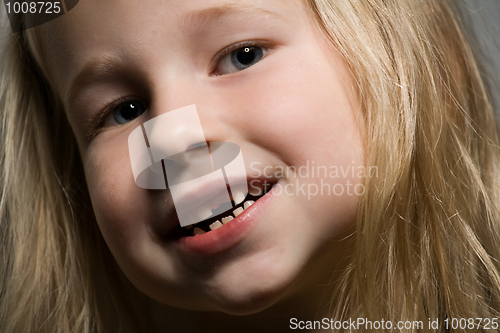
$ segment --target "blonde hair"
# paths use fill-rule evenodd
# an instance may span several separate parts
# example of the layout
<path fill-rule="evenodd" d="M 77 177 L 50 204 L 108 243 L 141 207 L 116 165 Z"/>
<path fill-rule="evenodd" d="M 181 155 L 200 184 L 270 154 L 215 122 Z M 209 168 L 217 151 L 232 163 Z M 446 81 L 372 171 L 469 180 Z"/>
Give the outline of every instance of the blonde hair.
<path fill-rule="evenodd" d="M 420 320 L 425 323 L 423 331 L 431 331 L 427 324 L 428 319 L 465 318 L 497 318 L 500 310 L 500 260 L 499 177 L 500 161 L 496 119 L 472 51 L 451 0 L 352 0 L 346 1 L 310 0 L 310 4 L 330 41 L 345 57 L 357 83 L 367 125 L 367 164 L 379 167 L 379 177 L 367 179 L 367 192 L 359 205 L 355 259 L 345 274 L 339 298 L 341 302 L 335 312 L 337 318 L 366 317 L 372 320 Z"/>
<path fill-rule="evenodd" d="M 7 46 L 4 57 L 1 86 L 1 136 L 0 185 L 1 193 L 0 220 L 2 232 L 0 275 L 2 279 L 0 309 L 0 332 L 60 332 L 87 331 L 94 324 L 88 321 L 92 316 L 92 304 L 89 300 L 90 282 L 83 240 L 78 240 L 80 224 L 89 222 L 77 219 L 81 212 L 73 210 L 71 201 L 78 199 L 79 185 L 74 183 L 77 179 L 72 174 L 76 149 L 72 140 L 66 140 L 64 118 L 55 116 L 56 104 L 44 88 L 46 84 L 23 45 L 23 40 L 19 37 Z"/>
<path fill-rule="evenodd" d="M 345 57 L 356 83 L 366 122 L 367 166 L 378 166 L 379 177 L 367 179 L 367 192 L 360 202 L 355 240 L 355 253 L 338 286 L 333 316 L 340 320 L 363 317 L 373 320 L 420 320 L 452 318 L 497 318 L 500 310 L 500 244 L 498 187 L 500 160 L 496 119 L 472 51 L 450 0 L 307 0 L 327 40 Z M 96 296 L 98 280 L 107 278 L 116 268 L 95 224 L 74 138 L 56 97 L 52 93 L 39 65 L 43 62 L 38 28 L 16 36 L 5 52 L 1 86 L 0 229 L 2 239 L 0 253 L 0 332 L 100 332 L 105 316 Z M 104 273 L 102 267 L 110 263 L 112 267 Z M 102 288 L 112 290 L 106 283 Z"/>
<path fill-rule="evenodd" d="M 126 322 L 119 311 L 126 312 L 128 308 L 113 294 L 115 288 L 120 288 L 121 276 L 117 276 L 116 265 L 101 236 L 95 221 L 83 174 L 83 168 L 73 134 L 57 99 L 51 92 L 47 81 L 35 59 L 40 60 L 40 54 L 31 50 L 28 45 L 35 46 L 38 30 L 34 29 L 22 34 L 15 34 L 6 45 L 3 56 L 2 79 L 0 85 L 0 194 L 0 333 L 15 332 L 102 332 L 102 322 L 100 312 L 106 311 L 106 316 L 121 322 Z M 97 303 L 104 300 L 104 306 Z"/>

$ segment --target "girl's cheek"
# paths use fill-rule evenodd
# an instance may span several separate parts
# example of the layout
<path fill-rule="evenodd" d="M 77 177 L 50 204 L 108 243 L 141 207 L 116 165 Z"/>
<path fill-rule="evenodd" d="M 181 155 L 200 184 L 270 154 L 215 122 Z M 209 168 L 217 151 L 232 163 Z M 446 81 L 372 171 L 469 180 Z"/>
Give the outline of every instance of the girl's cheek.
<path fill-rule="evenodd" d="M 144 223 L 149 204 L 146 195 L 146 191 L 140 189 L 135 183 L 129 158 L 128 147 L 125 140 L 119 137 L 112 138 L 110 133 L 102 133 L 102 138 L 96 138 L 97 142 L 88 150 L 85 160 L 85 173 L 94 210 L 99 226 L 106 240 L 119 236 L 124 240 L 130 241 L 133 239 L 126 236 L 133 228 L 137 230 Z"/>

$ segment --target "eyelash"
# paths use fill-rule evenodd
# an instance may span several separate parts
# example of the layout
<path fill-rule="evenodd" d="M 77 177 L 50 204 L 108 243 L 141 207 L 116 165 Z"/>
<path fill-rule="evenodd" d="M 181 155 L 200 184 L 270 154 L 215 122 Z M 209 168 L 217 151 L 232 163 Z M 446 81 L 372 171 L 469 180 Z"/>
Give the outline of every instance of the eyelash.
<path fill-rule="evenodd" d="M 226 56 L 236 50 L 246 47 L 260 47 L 267 51 L 269 47 L 265 45 L 265 43 L 254 41 L 242 41 L 228 46 L 221 50 L 214 58 L 211 63 L 210 68 L 210 75 L 215 76 L 221 76 L 213 73 L 217 68 L 218 63 Z"/>
<path fill-rule="evenodd" d="M 102 129 L 106 120 L 112 113 L 115 108 L 124 103 L 132 101 L 144 101 L 144 98 L 136 96 L 127 96 L 116 99 L 112 102 L 108 104 L 97 114 L 90 121 L 88 125 L 87 138 L 90 139 L 94 138 Z M 148 104 L 149 103 L 144 102 L 147 108 Z"/>
<path fill-rule="evenodd" d="M 87 138 L 90 139 L 94 138 L 101 130 L 104 126 L 104 123 L 106 119 L 116 107 L 125 102 L 137 100 L 141 101 L 143 99 L 136 96 L 126 96 L 118 99 L 110 103 L 95 116 L 89 123 L 88 128 L 89 128 Z M 268 51 L 268 47 L 264 43 L 260 43 L 255 41 L 242 41 L 230 45 L 218 52 L 211 62 L 210 67 L 210 75 L 215 76 L 221 76 L 214 73 L 218 64 L 224 57 L 232 52 L 244 47 L 260 47 Z"/>

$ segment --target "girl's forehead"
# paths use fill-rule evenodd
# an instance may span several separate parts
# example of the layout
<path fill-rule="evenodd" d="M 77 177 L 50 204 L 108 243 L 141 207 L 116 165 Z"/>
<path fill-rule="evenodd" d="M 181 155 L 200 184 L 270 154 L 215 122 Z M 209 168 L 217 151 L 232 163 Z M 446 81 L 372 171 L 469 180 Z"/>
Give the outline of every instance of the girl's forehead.
<path fill-rule="evenodd" d="M 197 34 L 225 20 L 237 20 L 242 27 L 251 20 L 257 20 L 285 18 L 293 19 L 294 13 L 305 8 L 305 4 L 300 0 L 272 0 L 262 1 L 240 0 L 202 0 L 176 1 L 172 0 L 139 2 L 135 1 L 109 1 L 87 0 L 81 2 L 76 8 L 58 21 L 58 32 L 69 41 L 87 42 L 103 40 L 110 37 L 121 39 L 131 36 L 141 36 L 145 39 L 145 33 L 152 37 L 159 37 L 162 32 L 172 33 Z"/>

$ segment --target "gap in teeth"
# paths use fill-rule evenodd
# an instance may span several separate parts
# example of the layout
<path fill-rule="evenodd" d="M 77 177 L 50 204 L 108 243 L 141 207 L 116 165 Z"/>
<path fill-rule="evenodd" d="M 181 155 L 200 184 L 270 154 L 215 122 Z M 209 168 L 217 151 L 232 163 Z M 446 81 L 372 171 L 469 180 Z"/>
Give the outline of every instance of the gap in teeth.
<path fill-rule="evenodd" d="M 210 230 L 206 231 L 199 227 L 195 227 L 196 224 L 194 224 L 184 227 L 187 230 L 192 230 L 193 236 L 200 235 L 217 229 L 228 223 L 243 212 L 243 211 L 251 206 L 256 201 L 250 200 L 244 201 L 244 197 L 238 196 L 235 201 L 236 204 L 244 203 L 241 206 L 233 210 L 232 215 L 229 215 L 218 220 L 209 225 Z M 261 198 L 273 188 L 277 184 L 273 184 L 270 188 L 264 189 L 256 196 L 249 188 L 249 193 L 251 196 L 258 197 L 257 200 Z M 205 216 L 209 211 L 198 210 L 196 215 Z M 202 221 L 197 223 L 204 222 Z"/>
<path fill-rule="evenodd" d="M 233 210 L 233 215 L 229 215 L 225 217 L 223 217 L 220 221 L 218 220 L 212 223 L 209 227 L 211 231 L 215 230 L 230 222 L 232 220 L 237 216 L 241 214 L 244 210 L 250 207 L 255 201 L 251 200 L 248 200 L 243 203 L 243 206 L 241 206 Z M 184 227 L 188 230 L 193 230 L 193 236 L 205 234 L 208 231 L 205 231 L 199 227 L 194 227 L 194 230 L 192 225 Z"/>
<path fill-rule="evenodd" d="M 207 232 L 198 227 L 195 227 L 193 230 L 193 235 L 201 235 L 206 233 Z"/>

